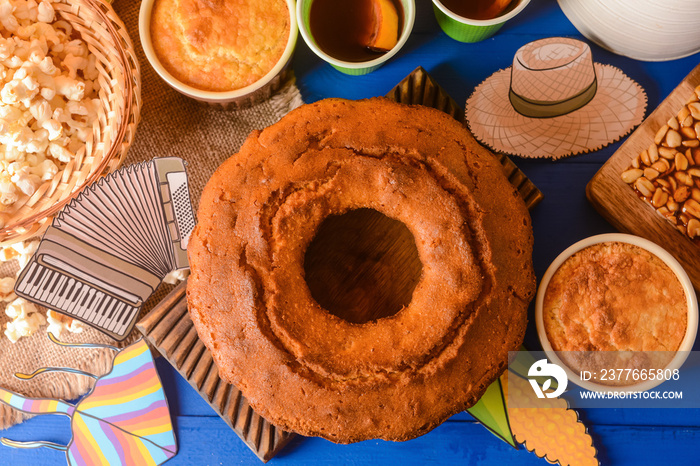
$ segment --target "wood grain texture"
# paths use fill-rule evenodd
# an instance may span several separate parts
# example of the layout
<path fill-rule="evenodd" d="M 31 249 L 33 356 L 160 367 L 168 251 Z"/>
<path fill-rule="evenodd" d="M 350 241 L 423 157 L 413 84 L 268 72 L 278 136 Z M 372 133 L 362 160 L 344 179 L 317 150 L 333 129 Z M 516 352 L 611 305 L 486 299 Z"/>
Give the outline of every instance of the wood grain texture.
<path fill-rule="evenodd" d="M 550 466 L 548 462 L 521 448 L 517 450 L 497 439 L 481 425 L 471 420 L 458 421 L 449 420 L 429 434 L 407 442 L 366 442 L 350 445 L 337 445 L 319 438 L 307 438 L 295 442 L 271 463 L 280 466 L 389 465 L 414 466 L 434 465 L 517 466 Z M 591 430 L 597 444 L 601 446 L 600 454 L 601 464 L 619 466 L 662 465 L 697 465 L 697 446 L 700 442 L 700 428 L 689 426 L 632 426 L 621 423 L 594 425 Z M 166 466 L 215 465 L 250 465 L 259 460 L 242 442 L 231 441 L 230 428 L 215 416 L 181 416 L 173 419 L 178 439 L 178 453 Z M 37 424 L 41 425 L 41 437 L 67 442 L 69 430 L 64 416 L 44 416 L 13 427 L 13 437 L 30 439 L 37 438 Z M 61 466 L 66 464 L 65 455 L 55 451 L 3 448 L 2 463 L 10 465 Z"/>
<path fill-rule="evenodd" d="M 678 230 L 650 205 L 638 198 L 634 190 L 621 179 L 621 173 L 629 167 L 633 159 L 652 144 L 656 133 L 670 118 L 675 116 L 692 96 L 696 86 L 700 85 L 700 65 L 698 65 L 690 73 L 629 137 L 592 178 L 586 188 L 586 195 L 597 211 L 618 230 L 643 237 L 662 246 L 678 260 L 687 272 L 696 290 L 700 290 L 700 246 Z"/>
<path fill-rule="evenodd" d="M 219 378 L 217 368 L 213 361 L 210 353 L 198 338 L 194 327 L 187 311 L 186 294 L 186 280 L 180 284 L 142 319 L 136 326 L 152 346 L 156 348 L 214 410 L 241 438 L 252 451 L 264 462 L 272 458 L 294 435 L 276 428 L 252 410 L 239 390 Z"/>

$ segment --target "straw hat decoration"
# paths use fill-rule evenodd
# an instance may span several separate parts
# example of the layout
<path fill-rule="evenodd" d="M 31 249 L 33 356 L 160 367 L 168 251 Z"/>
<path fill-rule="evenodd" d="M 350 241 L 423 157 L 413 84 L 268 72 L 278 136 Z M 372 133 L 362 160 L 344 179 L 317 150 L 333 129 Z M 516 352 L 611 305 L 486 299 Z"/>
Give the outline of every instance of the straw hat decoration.
<path fill-rule="evenodd" d="M 615 67 L 593 62 L 590 47 L 582 41 L 558 37 L 529 42 L 516 52 L 512 67 L 496 72 L 479 85 L 467 100 L 465 116 L 470 129 L 478 140 L 499 152 L 531 158 L 558 158 L 600 149 L 626 135 L 643 120 L 647 101 L 646 94 L 640 86 Z"/>

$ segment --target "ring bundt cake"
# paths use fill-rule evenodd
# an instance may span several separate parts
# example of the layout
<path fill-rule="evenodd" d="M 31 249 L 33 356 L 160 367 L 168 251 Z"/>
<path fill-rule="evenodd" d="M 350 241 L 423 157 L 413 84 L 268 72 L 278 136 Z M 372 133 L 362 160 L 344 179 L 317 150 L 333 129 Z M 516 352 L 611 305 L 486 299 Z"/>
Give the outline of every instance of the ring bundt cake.
<path fill-rule="evenodd" d="M 481 148 L 460 124 L 444 113 L 426 107 L 401 105 L 382 98 L 359 101 L 329 99 L 297 108 L 271 127 L 252 133 L 239 151 L 220 166 L 203 191 L 197 225 L 189 246 L 191 273 L 187 290 L 190 313 L 199 335 L 212 354 L 221 378 L 236 385 L 258 413 L 280 428 L 345 443 L 374 438 L 405 440 L 424 434 L 454 414 L 474 404 L 507 366 L 508 352 L 518 350 L 525 333 L 527 308 L 535 287 L 531 258 L 532 232 L 528 210 L 494 158 Z M 414 237 L 423 269 L 409 304 L 394 315 L 360 324 L 351 323 L 328 312 L 314 300 L 304 279 L 304 255 L 318 228 L 327 217 L 362 208 L 373 209 L 406 225 Z"/>

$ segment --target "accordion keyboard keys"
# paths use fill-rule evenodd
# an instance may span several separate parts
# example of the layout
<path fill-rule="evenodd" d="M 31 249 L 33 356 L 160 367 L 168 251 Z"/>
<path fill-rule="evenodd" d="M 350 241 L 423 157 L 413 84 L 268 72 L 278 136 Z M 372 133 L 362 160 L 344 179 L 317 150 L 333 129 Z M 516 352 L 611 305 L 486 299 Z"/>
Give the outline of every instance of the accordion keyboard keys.
<path fill-rule="evenodd" d="M 83 321 L 119 340 L 124 339 L 135 324 L 140 308 L 169 272 L 188 268 L 187 243 L 195 223 L 184 160 L 176 157 L 162 157 L 111 173 L 85 189 L 60 211 L 47 229 L 37 250 L 25 269 L 21 271 L 15 285 L 17 295 L 38 304 Z"/>
<path fill-rule="evenodd" d="M 25 278 L 19 285 L 17 291 L 34 296 L 36 301 L 46 307 L 96 326 L 103 330 L 114 334 L 121 335 L 126 331 L 133 316 L 139 309 L 104 291 L 35 262 L 31 262 Z M 40 295 L 35 294 L 38 290 L 43 290 Z"/>

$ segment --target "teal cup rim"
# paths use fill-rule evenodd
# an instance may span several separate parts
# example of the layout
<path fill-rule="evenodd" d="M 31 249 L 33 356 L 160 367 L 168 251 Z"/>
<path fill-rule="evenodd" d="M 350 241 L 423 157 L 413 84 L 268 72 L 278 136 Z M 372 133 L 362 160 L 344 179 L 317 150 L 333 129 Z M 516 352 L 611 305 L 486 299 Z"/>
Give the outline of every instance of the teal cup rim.
<path fill-rule="evenodd" d="M 528 5 L 531 0 L 519 0 L 519 2 L 516 6 L 506 13 L 491 19 L 485 20 L 480 20 L 464 17 L 456 14 L 443 5 L 440 0 L 432 0 L 433 4 L 443 13 L 451 19 L 464 25 L 482 27 L 493 26 L 502 24 L 514 17 Z"/>
<path fill-rule="evenodd" d="M 370 72 L 376 69 L 398 53 L 410 36 L 415 20 L 415 0 L 399 0 L 404 8 L 404 22 L 401 34 L 397 43 L 393 48 L 381 56 L 371 60 L 358 62 L 351 62 L 337 59 L 323 51 L 315 42 L 311 33 L 308 22 L 304 16 L 304 8 L 306 4 L 309 4 L 315 0 L 298 0 L 296 9 L 297 15 L 297 22 L 301 36 L 309 48 L 319 57 L 337 69 L 342 72 L 348 73 L 365 71 Z"/>

